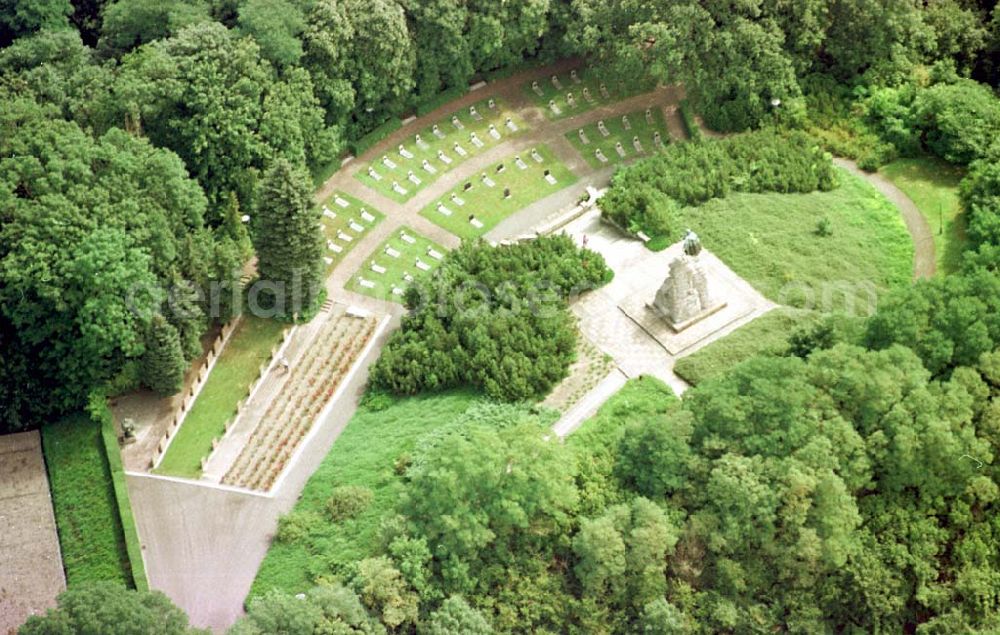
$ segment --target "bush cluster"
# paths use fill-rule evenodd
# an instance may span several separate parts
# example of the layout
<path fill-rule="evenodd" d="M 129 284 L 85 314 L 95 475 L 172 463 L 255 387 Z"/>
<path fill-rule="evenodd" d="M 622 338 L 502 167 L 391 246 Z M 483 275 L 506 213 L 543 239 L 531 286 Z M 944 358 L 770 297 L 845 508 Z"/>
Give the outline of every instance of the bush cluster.
<path fill-rule="evenodd" d="M 611 187 L 601 200 L 602 213 L 606 219 L 633 233 L 643 232 L 654 237 L 679 234 L 680 228 L 680 207 L 694 206 L 738 192 L 751 193 L 776 192 L 780 193 L 829 191 L 837 184 L 831 158 L 806 134 L 799 132 L 782 132 L 769 129 L 726 138 L 694 143 L 670 145 L 663 152 L 618 171 L 613 177 Z"/>
<path fill-rule="evenodd" d="M 569 237 L 555 236 L 518 244 L 493 247 L 483 242 L 467 243 L 450 253 L 433 277 L 416 281 L 407 291 L 408 314 L 390 339 L 371 374 L 373 386 L 405 394 L 465 385 L 480 387 L 491 397 L 512 401 L 541 397 L 564 376 L 575 352 L 576 332 L 566 302 L 568 297 L 594 288 L 608 281 L 612 275 L 599 253 L 577 248 Z"/>

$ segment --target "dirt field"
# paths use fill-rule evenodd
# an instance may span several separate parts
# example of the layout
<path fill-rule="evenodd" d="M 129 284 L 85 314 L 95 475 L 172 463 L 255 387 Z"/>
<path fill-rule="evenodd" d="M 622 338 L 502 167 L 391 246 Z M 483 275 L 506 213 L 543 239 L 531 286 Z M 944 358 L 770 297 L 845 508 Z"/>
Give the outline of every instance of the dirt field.
<path fill-rule="evenodd" d="M 41 613 L 55 605 L 55 598 L 65 587 L 65 583 L 58 538 L 41 447 L 40 436 L 37 431 L 12 435 L 0 436 L 0 634 L 13 633 L 30 615 Z"/>

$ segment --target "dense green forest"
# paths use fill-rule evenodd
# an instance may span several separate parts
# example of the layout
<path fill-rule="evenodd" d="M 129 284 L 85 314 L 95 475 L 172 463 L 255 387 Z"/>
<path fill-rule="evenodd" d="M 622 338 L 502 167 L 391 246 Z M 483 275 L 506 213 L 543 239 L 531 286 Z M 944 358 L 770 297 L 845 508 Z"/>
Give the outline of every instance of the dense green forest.
<path fill-rule="evenodd" d="M 0 427 L 11 430 L 37 424 L 38 419 L 78 408 L 92 389 L 118 390 L 143 383 L 163 388 L 163 378 L 145 376 L 147 341 L 194 356 L 201 331 L 233 310 L 233 286 L 250 251 L 242 214 L 258 212 L 258 182 L 277 158 L 300 169 L 320 170 L 341 154 L 347 142 L 444 91 L 500 69 L 573 55 L 588 56 L 623 79 L 681 82 L 709 126 L 734 131 L 775 122 L 796 126 L 816 125 L 813 114 L 835 118 L 863 96 L 866 121 L 857 136 L 882 153 L 906 150 L 914 139 L 950 160 L 966 162 L 983 156 L 997 121 L 990 91 L 963 76 L 995 83 L 1000 73 L 1000 16 L 990 0 L 944 0 L 925 4 L 898 0 L 821 0 L 727 3 L 664 0 L 638 5 L 600 0 L 535 0 L 508 3 L 435 0 L 187 0 L 175 2 L 79 0 L 0 2 L 0 345 Z M 975 240 L 990 245 L 996 231 L 995 162 L 985 162 L 967 189 Z M 941 87 L 919 71 L 937 62 L 951 78 Z M 980 122 L 963 120 L 972 113 L 988 121 L 973 140 L 962 138 Z M 163 313 L 173 329 L 152 326 L 157 313 Z M 164 310 L 168 301 L 184 310 Z M 827 107 L 809 109 L 811 99 Z M 205 293 L 214 281 L 219 293 Z"/>
<path fill-rule="evenodd" d="M 353 140 L 448 89 L 526 64 L 580 55 L 621 79 L 683 83 L 693 110 L 719 132 L 754 131 L 742 141 L 691 143 L 621 171 L 609 196 L 622 225 L 674 230 L 680 223 L 670 210 L 740 191 L 806 191 L 831 187 L 828 150 L 873 169 L 897 157 L 930 154 L 966 170 L 960 190 L 969 239 L 959 271 L 889 292 L 873 317 L 849 330 L 821 321 L 791 332 L 788 343 L 703 380 L 679 400 L 653 379 L 634 380 L 564 444 L 553 439 L 536 405 L 478 404 L 417 439 L 378 482 L 401 494 L 390 502 L 357 484 L 332 484 L 322 513 L 292 512 L 278 539 L 310 545 L 309 589 L 273 589 L 251 599 L 233 633 L 491 633 L 997 632 L 1000 624 L 1000 282 L 1000 9 L 993 0 L 708 0 L 525 0 L 518 2 L 423 0 L 0 1 L 0 429 L 19 429 L 81 406 L 94 389 L 112 392 L 141 384 L 169 392 L 207 325 L 234 311 L 232 293 L 199 297 L 195 288 L 235 286 L 253 247 L 279 277 L 288 254 L 318 251 L 307 231 L 280 246 L 261 229 L 282 223 L 307 228 L 306 175 L 324 169 Z M 467 244 L 450 255 L 439 275 L 408 290 L 409 315 L 372 374 L 377 387 L 407 394 L 465 385 L 508 401 L 538 397 L 564 373 L 574 343 L 564 301 L 573 289 L 607 280 L 604 262 L 555 238 L 512 249 Z M 187 632 L 186 620 L 161 596 L 101 586 L 67 592 L 57 612 L 30 621 L 24 632 Z M 452 299 L 471 278 L 501 289 L 504 269 L 523 290 L 543 270 L 558 281 L 546 319 L 497 311 L 465 321 L 427 301 Z M 375 500 L 380 508 L 368 554 L 346 564 L 333 557 L 329 529 L 364 513 Z M 406 401 L 373 390 L 367 416 Z M 517 355 L 505 360 L 502 334 Z"/>

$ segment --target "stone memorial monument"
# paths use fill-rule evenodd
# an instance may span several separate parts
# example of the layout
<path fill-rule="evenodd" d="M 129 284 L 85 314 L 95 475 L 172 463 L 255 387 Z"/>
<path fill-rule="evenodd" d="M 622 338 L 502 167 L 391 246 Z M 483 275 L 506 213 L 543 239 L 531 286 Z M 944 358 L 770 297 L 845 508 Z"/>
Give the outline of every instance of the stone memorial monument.
<path fill-rule="evenodd" d="M 679 332 L 724 307 L 725 303 L 713 297 L 709 288 L 707 276 L 698 259 L 702 246 L 695 232 L 688 230 L 683 242 L 683 254 L 672 261 L 669 266 L 669 274 L 657 291 L 651 307 L 664 318 L 675 332 Z"/>

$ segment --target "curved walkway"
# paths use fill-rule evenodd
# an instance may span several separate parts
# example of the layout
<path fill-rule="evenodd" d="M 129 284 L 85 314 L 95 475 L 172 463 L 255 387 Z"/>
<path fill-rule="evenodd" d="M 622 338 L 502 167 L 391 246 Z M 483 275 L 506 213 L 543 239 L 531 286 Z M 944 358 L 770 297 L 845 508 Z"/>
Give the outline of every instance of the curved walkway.
<path fill-rule="evenodd" d="M 933 277 L 936 271 L 936 257 L 933 233 L 928 222 L 913 201 L 893 183 L 881 174 L 865 172 L 859 168 L 855 162 L 841 158 L 834 158 L 835 164 L 864 179 L 871 184 L 897 207 L 911 236 L 914 246 L 914 254 L 913 275 L 914 279 Z"/>
<path fill-rule="evenodd" d="M 346 283 L 382 241 L 406 225 L 451 249 L 459 244 L 459 239 L 420 215 L 422 206 L 447 192 L 455 184 L 482 170 L 483 166 L 534 145 L 547 145 L 581 180 L 514 214 L 490 233 L 492 240 L 517 236 L 559 207 L 573 205 L 586 185 L 605 186 L 613 169 L 593 170 L 564 137 L 564 133 L 591 122 L 653 106 L 662 107 L 669 124 L 681 92 L 675 87 L 664 88 L 553 122 L 523 94 L 522 84 L 579 66 L 580 61 L 568 60 L 546 68 L 533 69 L 488 85 L 409 123 L 334 174 L 315 194 L 319 202 L 339 188 L 372 204 L 387 215 L 384 220 L 363 236 L 326 281 L 329 298 L 399 318 L 404 309 L 396 302 L 380 301 L 345 289 Z M 232 490 L 197 481 L 165 478 L 136 472 L 128 473 L 127 479 L 151 586 L 164 592 L 189 615 L 192 624 L 222 632 L 243 613 L 243 604 L 277 527 L 278 517 L 292 508 L 302 490 L 356 410 L 364 389 L 368 366 L 377 358 L 390 331 L 385 331 L 361 363 L 361 369 L 327 415 L 315 424 L 318 432 L 270 496 Z M 364 161 L 377 156 L 447 114 L 490 96 L 503 98 L 520 112 L 530 129 L 529 133 L 503 142 L 447 172 L 404 205 L 378 194 L 353 177 Z"/>

